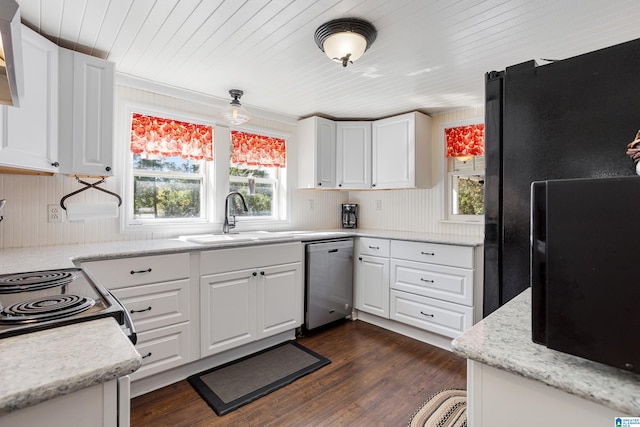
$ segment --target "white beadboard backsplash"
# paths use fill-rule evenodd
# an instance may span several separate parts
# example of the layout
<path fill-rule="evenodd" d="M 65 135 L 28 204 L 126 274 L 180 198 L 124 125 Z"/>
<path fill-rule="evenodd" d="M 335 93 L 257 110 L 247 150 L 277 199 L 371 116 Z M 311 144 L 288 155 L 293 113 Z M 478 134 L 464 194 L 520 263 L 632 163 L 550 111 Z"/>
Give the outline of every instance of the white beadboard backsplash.
<path fill-rule="evenodd" d="M 441 176 L 433 189 L 365 191 L 346 192 L 342 191 L 295 189 L 295 179 L 288 180 L 291 190 L 290 222 L 289 227 L 297 230 L 340 227 L 340 207 L 342 203 L 359 203 L 359 228 L 456 234 L 482 237 L 483 225 L 455 224 L 440 221 L 442 201 L 441 189 L 442 181 Z M 131 232 L 121 233 L 119 218 L 99 219 L 77 222 L 47 223 L 47 205 L 59 205 L 61 197 L 82 187 L 74 178 L 65 175 L 43 176 L 0 174 L 0 199 L 7 199 L 6 206 L 0 214 L 5 218 L 0 224 L 0 248 L 26 247 L 176 237 L 165 233 Z M 123 99 L 163 107 L 179 108 L 187 112 L 196 111 L 201 115 L 206 115 L 201 103 L 117 85 L 116 100 L 121 103 Z M 444 155 L 437 133 L 441 124 L 483 116 L 483 107 L 477 107 L 433 116 L 434 158 Z M 292 134 L 289 158 L 292 178 L 297 176 L 297 165 L 291 164 L 291 159 L 296 159 L 295 125 L 257 117 L 252 124 Z M 89 190 L 69 198 L 67 202 L 84 203 L 100 203 L 114 201 L 112 197 L 100 191 Z M 122 185 L 119 175 L 107 179 L 101 187 L 120 194 Z M 121 116 L 117 112 L 114 137 L 117 142 L 123 133 Z M 124 156 L 125 142 L 114 151 L 114 156 Z M 426 166 L 438 169 L 442 167 L 440 163 Z M 381 206 L 380 210 L 375 209 L 377 200 Z"/>

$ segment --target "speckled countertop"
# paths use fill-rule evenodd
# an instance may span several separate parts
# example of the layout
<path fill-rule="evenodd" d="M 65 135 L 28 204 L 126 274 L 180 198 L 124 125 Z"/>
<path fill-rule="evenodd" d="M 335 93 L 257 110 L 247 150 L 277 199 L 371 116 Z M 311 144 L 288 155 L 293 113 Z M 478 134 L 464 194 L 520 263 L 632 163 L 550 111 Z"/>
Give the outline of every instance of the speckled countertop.
<path fill-rule="evenodd" d="M 0 390 L 0 415 L 5 412 L 24 407 L 124 375 L 135 371 L 141 364 L 140 357 L 113 319 L 102 319 L 0 340 L 0 376 L 2 383 Z M 467 246 L 477 246 L 482 244 L 482 238 L 422 233 L 355 229 L 350 230 L 332 230 L 296 231 L 279 232 L 266 236 L 264 240 L 258 239 L 219 242 L 203 244 L 176 239 L 138 240 L 72 245 L 0 249 L 0 274 L 6 274 L 73 267 L 75 263 L 86 261 L 183 252 L 253 245 L 315 240 L 353 236 L 372 237 Z"/>
<path fill-rule="evenodd" d="M 531 291 L 527 290 L 474 326 L 451 343 L 453 351 L 462 356 L 506 371 L 527 378 L 539 381 L 566 392 L 634 416 L 640 415 L 640 375 L 628 372 L 550 349 L 532 342 L 531 337 Z"/>
<path fill-rule="evenodd" d="M 132 373 L 140 367 L 142 359 L 114 319 L 110 318 L 101 319 L 7 338 L 0 340 L 0 376 L 2 383 L 0 390 L 0 415 L 91 386 L 98 384 Z"/>
<path fill-rule="evenodd" d="M 0 274 L 73 267 L 73 261 L 78 262 L 126 257 L 173 253 L 197 250 L 280 243 L 298 241 L 302 242 L 323 239 L 356 236 L 381 238 L 469 246 L 482 246 L 482 238 L 454 235 L 397 231 L 356 229 L 350 230 L 339 229 L 333 230 L 295 231 L 275 232 L 263 240 L 258 238 L 250 240 L 224 241 L 204 244 L 194 243 L 179 239 L 135 240 L 73 245 L 0 249 Z"/>

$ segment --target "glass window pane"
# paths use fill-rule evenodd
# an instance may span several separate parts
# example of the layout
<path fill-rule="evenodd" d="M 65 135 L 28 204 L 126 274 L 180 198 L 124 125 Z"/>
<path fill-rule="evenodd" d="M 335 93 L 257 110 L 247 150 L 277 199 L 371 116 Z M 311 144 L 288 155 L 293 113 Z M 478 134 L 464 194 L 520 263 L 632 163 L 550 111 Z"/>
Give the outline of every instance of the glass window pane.
<path fill-rule="evenodd" d="M 134 176 L 134 219 L 181 218 L 201 218 L 201 205 L 200 194 L 202 183 L 200 179 L 183 179 Z"/>
<path fill-rule="evenodd" d="M 453 175 L 452 190 L 453 199 L 452 208 L 452 214 L 457 215 L 484 215 L 484 175 Z"/>
<path fill-rule="evenodd" d="M 202 161 L 184 159 L 179 156 L 168 157 L 158 156 L 150 156 L 143 154 L 133 154 L 133 169 L 137 170 L 175 172 L 199 174 L 201 170 Z"/>
<path fill-rule="evenodd" d="M 230 181 L 230 191 L 237 191 L 244 195 L 249 212 L 246 214 L 252 216 L 271 216 L 274 191 L 272 183 L 266 183 L 250 182 L 249 180 L 240 182 L 234 181 Z M 234 199 L 234 207 L 238 213 L 241 209 L 240 202 Z M 250 186 L 252 187 L 253 191 L 250 191 Z"/>

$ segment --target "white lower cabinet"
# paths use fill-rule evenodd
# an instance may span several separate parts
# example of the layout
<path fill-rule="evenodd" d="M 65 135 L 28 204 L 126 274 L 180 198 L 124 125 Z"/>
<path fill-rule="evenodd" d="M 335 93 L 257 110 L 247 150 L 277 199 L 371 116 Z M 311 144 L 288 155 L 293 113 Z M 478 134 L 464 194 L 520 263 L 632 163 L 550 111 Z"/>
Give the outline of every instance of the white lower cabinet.
<path fill-rule="evenodd" d="M 122 405 L 126 407 L 119 408 L 119 401 L 118 392 L 128 396 L 128 382 L 124 381 L 123 385 L 119 385 L 119 380 L 116 379 L 89 387 L 22 409 L 0 416 L 0 426 L 36 426 L 59 427 L 77 426 L 90 427 L 122 427 L 129 426 L 129 411 L 128 402 Z M 127 413 L 119 414 L 119 410 Z M 126 388 L 118 390 L 119 386 Z"/>
<path fill-rule="evenodd" d="M 294 329 L 302 324 L 303 309 L 302 252 L 301 243 L 286 244 L 203 251 L 200 258 L 201 272 L 200 284 L 201 340 L 201 357 L 208 356 L 276 334 Z"/>
<path fill-rule="evenodd" d="M 136 348 L 143 360 L 140 368 L 129 377 L 135 381 L 163 373 L 191 362 L 247 344 L 294 330 L 302 324 L 304 307 L 302 269 L 303 251 L 301 242 L 267 245 L 244 246 L 235 248 L 85 262 L 81 266 L 95 280 L 107 288 L 120 300 L 131 315 L 138 337 Z"/>
<path fill-rule="evenodd" d="M 394 240 L 366 238 L 357 238 L 358 257 L 355 267 L 356 310 L 405 324 L 450 338 L 455 338 L 481 319 L 482 290 L 482 247 L 465 246 Z"/>
<path fill-rule="evenodd" d="M 81 265 L 94 279 L 107 288 L 121 301 L 130 314 L 136 330 L 138 339 L 135 347 L 143 359 L 141 367 L 129 377 L 134 381 L 188 363 L 197 357 L 190 352 L 193 326 L 191 316 L 190 253 L 185 253 L 127 258 L 100 261 L 86 262 Z"/>
<path fill-rule="evenodd" d="M 384 239 L 366 238 L 358 238 L 356 246 L 357 256 L 356 266 L 354 266 L 355 276 L 355 308 L 359 310 L 385 318 L 389 318 L 389 241 Z"/>

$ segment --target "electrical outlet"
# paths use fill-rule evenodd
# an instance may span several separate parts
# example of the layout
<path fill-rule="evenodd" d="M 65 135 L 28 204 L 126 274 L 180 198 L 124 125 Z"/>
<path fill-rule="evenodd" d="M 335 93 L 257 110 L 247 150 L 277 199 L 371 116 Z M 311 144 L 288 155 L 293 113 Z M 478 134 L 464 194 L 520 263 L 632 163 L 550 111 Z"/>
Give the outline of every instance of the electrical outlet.
<path fill-rule="evenodd" d="M 58 205 L 53 204 L 47 206 L 48 223 L 62 223 L 63 221 L 63 215 L 62 208 Z"/>
<path fill-rule="evenodd" d="M 381 211 L 382 209 L 382 200 L 376 200 L 375 203 L 375 207 L 376 211 Z"/>
<path fill-rule="evenodd" d="M 314 199 L 307 199 L 308 205 L 308 209 L 312 211 L 313 209 L 314 211 Z"/>

